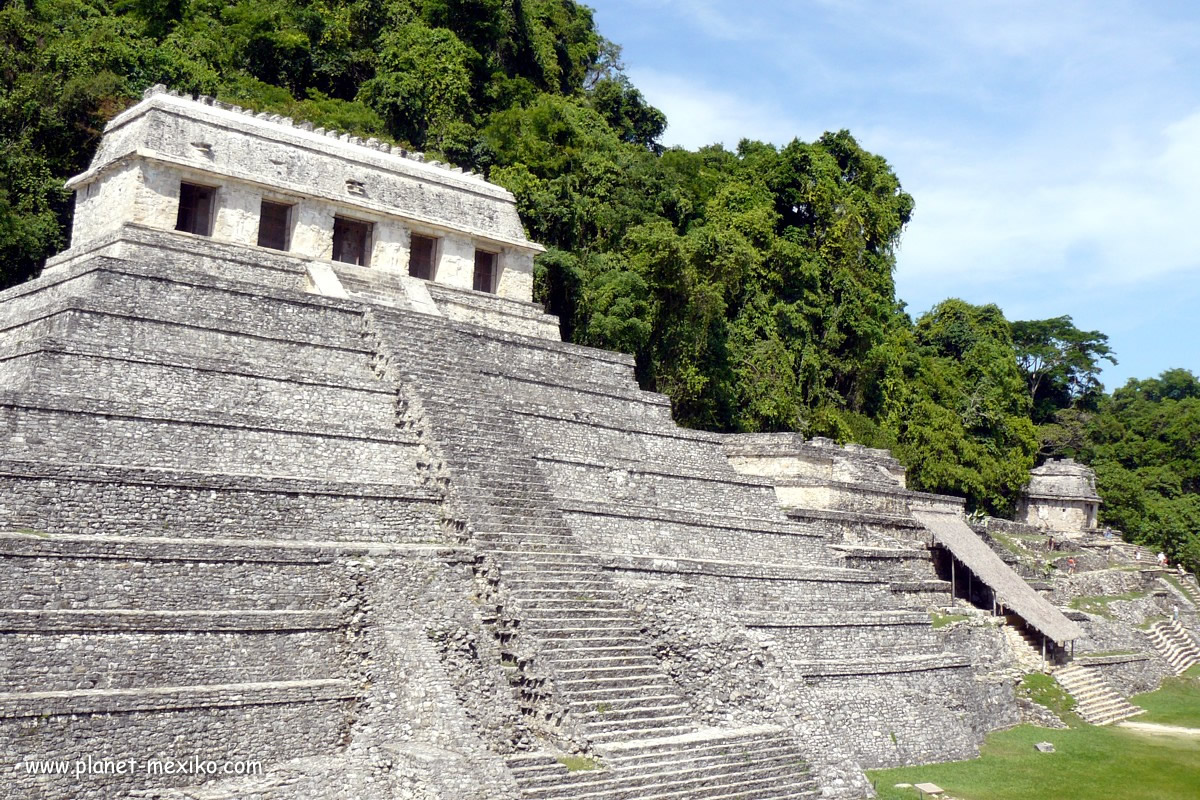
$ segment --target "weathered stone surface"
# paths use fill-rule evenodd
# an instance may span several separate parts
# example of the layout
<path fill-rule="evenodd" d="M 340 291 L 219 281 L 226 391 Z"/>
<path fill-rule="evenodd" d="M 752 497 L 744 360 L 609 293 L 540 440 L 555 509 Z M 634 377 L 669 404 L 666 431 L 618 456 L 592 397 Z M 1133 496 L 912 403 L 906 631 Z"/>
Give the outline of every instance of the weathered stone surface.
<path fill-rule="evenodd" d="M 1101 500 L 1097 493 L 1094 470 L 1069 458 L 1051 460 L 1031 471 L 1030 482 L 1023 495 L 1018 498 L 1015 520 L 1042 530 L 1076 533 L 1096 529 L 1098 511 Z"/>
<path fill-rule="evenodd" d="M 659 797 L 867 797 L 866 767 L 972 757 L 986 732 L 1038 714 L 1014 699 L 1017 658 L 996 617 L 972 610 L 967 620 L 934 630 L 928 609 L 955 612 L 942 556 L 914 507 L 960 514 L 961 501 L 907 491 L 901 466 L 885 452 L 790 436 L 725 436 L 677 428 L 667 398 L 638 389 L 631 357 L 558 342 L 556 321 L 528 301 L 528 244 L 504 189 L 379 145 L 160 92 L 115 121 L 92 170 L 77 180 L 81 195 L 75 241 L 42 278 L 0 294 L 0 734 L 0 749 L 19 759 L 0 779 L 6 797 L 198 800 L 486 800 Z M 1123 688 L 1148 684 L 1170 669 L 1164 658 L 1104 656 L 1103 650 L 1131 646 L 1129 624 L 1162 609 L 1163 597 L 1116 606 L 1115 620 L 1082 614 L 1093 671 Z M 26 759 L 76 760 L 92 757 L 258 759 L 256 775 L 89 775 L 78 781 L 21 771 Z M 371 268 L 330 262 L 324 249 L 335 204 L 376 221 L 379 236 Z M 172 231 L 181 176 L 222 187 L 212 238 Z M 254 246 L 257 201 L 300 193 L 290 253 Z M 444 231 L 443 270 L 430 282 L 403 275 L 409 231 Z M 463 275 L 472 246 L 508 247 L 497 295 L 473 291 Z M 1056 589 L 1060 605 L 1084 591 L 1129 591 L 1160 579 L 1135 570 Z"/>

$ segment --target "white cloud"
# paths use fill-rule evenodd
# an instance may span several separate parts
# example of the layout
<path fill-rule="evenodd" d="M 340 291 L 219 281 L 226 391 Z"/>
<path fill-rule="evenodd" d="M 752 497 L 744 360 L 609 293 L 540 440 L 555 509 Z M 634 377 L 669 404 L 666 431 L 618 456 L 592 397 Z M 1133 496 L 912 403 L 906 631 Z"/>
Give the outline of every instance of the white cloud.
<path fill-rule="evenodd" d="M 773 103 L 758 102 L 736 93 L 715 89 L 702 82 L 650 69 L 630 69 L 630 78 L 651 104 L 666 113 L 669 126 L 663 138 L 664 144 L 692 149 L 715 143 L 722 143 L 732 150 L 743 137 L 784 144 L 797 137 L 813 136 L 804 124 L 791 118 L 785 110 Z"/>
<path fill-rule="evenodd" d="M 929 166 L 909 188 L 918 199 L 917 213 L 905 237 L 899 263 L 903 280 L 941 280 L 951 276 L 997 283 L 1032 276 L 1074 278 L 1080 285 L 1122 285 L 1173 273 L 1200 270 L 1200 119 L 1199 110 L 1136 142 L 1120 138 L 1104 147 L 1084 142 L 1073 152 L 1067 143 L 1037 152 L 947 156 L 955 162 L 943 170 Z"/>

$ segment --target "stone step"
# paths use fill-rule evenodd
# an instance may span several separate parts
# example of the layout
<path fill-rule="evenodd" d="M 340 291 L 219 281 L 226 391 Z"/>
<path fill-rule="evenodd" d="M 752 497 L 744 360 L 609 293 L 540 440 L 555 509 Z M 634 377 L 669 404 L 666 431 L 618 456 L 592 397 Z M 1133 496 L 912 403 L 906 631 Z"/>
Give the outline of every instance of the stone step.
<path fill-rule="evenodd" d="M 622 648 L 594 648 L 589 650 L 543 651 L 543 655 L 549 662 L 563 664 L 584 662 L 597 667 L 638 666 L 657 666 L 656 660 L 648 653 Z"/>
<path fill-rule="evenodd" d="M 582 592 L 577 593 L 573 596 L 553 597 L 536 596 L 519 598 L 521 608 L 528 613 L 532 613 L 544 610 L 548 611 L 591 610 L 597 611 L 604 610 L 618 610 L 628 614 L 626 607 L 619 599 L 619 595 L 613 590 L 606 594 Z"/>
<path fill-rule="evenodd" d="M 613 583 L 606 577 L 551 577 L 547 578 L 525 577 L 510 577 L 510 573 L 502 567 L 503 583 L 511 589 L 513 597 L 522 600 L 530 600 L 583 593 L 594 594 L 600 592 L 614 592 Z"/>
<path fill-rule="evenodd" d="M 502 560 L 516 556 L 523 557 L 565 556 L 578 554 L 578 549 L 573 551 L 563 549 L 563 543 L 542 543 L 521 541 L 499 542 L 479 542 L 477 549 L 484 553 L 493 555 Z"/>
<path fill-rule="evenodd" d="M 474 529 L 477 540 L 488 542 L 515 539 L 546 542 L 576 542 L 574 535 L 564 528 L 557 530 L 547 530 L 545 526 L 535 525 L 507 525 L 493 528 L 485 525 L 475 524 Z"/>
<path fill-rule="evenodd" d="M 596 565 L 547 563 L 541 564 L 534 563 L 539 555 L 535 553 L 527 554 L 511 553 L 498 558 L 504 580 L 513 582 L 518 581 L 540 581 L 549 583 L 594 580 L 602 581 L 606 586 L 613 587 L 612 579 Z"/>
<path fill-rule="evenodd" d="M 593 684 L 575 684 L 563 687 L 560 683 L 555 683 L 572 702 L 592 703 L 611 702 L 620 699 L 636 699 L 642 697 L 651 697 L 662 696 L 673 692 L 673 687 L 665 681 L 611 681 Z"/>
<path fill-rule="evenodd" d="M 605 713 L 595 707 L 599 705 L 612 712 L 646 709 L 679 708 L 683 706 L 680 696 L 673 694 L 662 694 L 594 700 L 585 700 L 572 696 L 566 704 L 574 711 Z"/>
<path fill-rule="evenodd" d="M 631 792 L 616 787 L 584 795 L 575 794 L 573 789 L 565 788 L 563 793 L 544 795 L 536 800 L 795 800 L 818 797 L 815 781 L 807 777 L 789 780 L 778 780 L 747 775 L 740 778 L 736 774 L 717 781 L 706 781 L 702 778 L 697 779 L 685 789 L 671 789 L 681 781 L 678 777 L 659 786 L 638 787 Z"/>
<path fill-rule="evenodd" d="M 620 595 L 608 581 L 595 581 L 603 586 L 583 591 L 573 588 L 543 588 L 535 594 L 527 594 L 523 591 L 512 590 L 512 596 L 522 602 L 523 607 L 536 608 L 538 603 L 553 603 L 590 602 L 586 600 L 575 600 L 579 596 L 594 597 L 601 602 L 619 602 Z M 526 602 L 533 604 L 526 606 Z"/>
<path fill-rule="evenodd" d="M 616 678 L 555 681 L 555 686 L 563 695 L 566 700 L 589 703 L 610 702 L 616 699 L 661 696 L 674 693 L 674 687 L 665 679 L 646 676 L 636 676 L 625 679 Z"/>
<path fill-rule="evenodd" d="M 523 610 L 522 619 L 534 627 L 541 629 L 548 628 L 602 627 L 609 628 L 622 628 L 641 631 L 634 623 L 635 619 L 634 615 L 622 607 L 592 608 L 545 608 L 537 610 Z"/>
<path fill-rule="evenodd" d="M 772 724 L 736 729 L 709 728 L 681 737 L 666 737 L 661 739 L 640 741 L 621 745 L 612 745 L 604 749 L 604 760 L 616 767 L 648 760 L 655 761 L 672 756 L 681 752 L 702 753 L 708 750 L 723 750 L 734 747 L 763 746 L 780 742 L 792 743 L 791 733 Z"/>
<path fill-rule="evenodd" d="M 564 634 L 560 632 L 545 632 L 529 631 L 530 634 L 544 643 L 564 647 L 568 645 L 576 645 L 586 647 L 610 647 L 623 646 L 635 649 L 644 645 L 640 637 L 633 635 L 606 634 L 603 630 L 595 630 L 589 635 L 578 635 Z"/>
<path fill-rule="evenodd" d="M 1085 721 L 1095 725 L 1104 725 L 1142 713 L 1143 710 L 1131 704 L 1110 686 L 1101 673 L 1073 664 L 1056 671 L 1054 675 L 1059 684 L 1076 699 L 1076 711 Z"/>
<path fill-rule="evenodd" d="M 581 724 L 586 736 L 593 741 L 599 741 L 603 737 L 616 737 L 618 741 L 623 736 L 643 735 L 648 736 L 662 736 L 664 731 L 671 731 L 685 727 L 690 729 L 693 724 L 689 716 L 684 714 L 673 715 L 650 715 L 638 718 L 607 721 L 602 719 L 587 719 Z"/>
<path fill-rule="evenodd" d="M 666 683 L 666 677 L 656 665 L 631 665 L 593 666 L 577 662 L 572 666 L 560 666 L 556 668 L 557 685 L 575 685 L 584 688 L 578 684 L 602 682 L 607 680 L 631 682 L 649 678 Z"/>
<path fill-rule="evenodd" d="M 689 712 L 689 707 L 676 698 L 676 702 L 645 705 L 633 705 L 622 708 L 609 708 L 607 702 L 570 704 L 570 710 L 585 719 L 587 724 L 594 722 L 612 723 L 619 721 L 625 723 L 656 718 L 686 716 Z M 649 698 L 636 698 L 633 702 L 645 700 Z"/>
<path fill-rule="evenodd" d="M 814 784 L 806 770 L 788 770 L 787 765 L 798 760 L 796 754 L 758 758 L 751 757 L 741 763 L 722 762 L 685 769 L 653 771 L 630 776 L 601 774 L 591 780 L 575 780 L 564 786 L 524 789 L 523 795 L 531 800 L 549 800 L 568 797 L 572 800 L 644 800 L 664 798 L 772 797 L 766 792 L 811 790 Z M 571 794 L 561 794 L 562 789 L 569 789 Z"/>
<path fill-rule="evenodd" d="M 1184 628 L 1177 621 L 1157 623 L 1148 630 L 1147 634 L 1159 655 L 1168 662 L 1175 674 L 1181 674 L 1200 661 L 1200 646 Z"/>
<path fill-rule="evenodd" d="M 709 771 L 734 767 L 752 762 L 776 762 L 782 755 L 793 762 L 796 758 L 796 748 L 789 740 L 764 745 L 748 746 L 726 742 L 717 747 L 680 747 L 674 750 L 656 753 L 648 760 L 632 762 L 615 762 L 605 753 L 600 756 L 601 769 L 583 774 L 565 775 L 560 763 L 553 759 L 546 763 L 529 764 L 524 766 L 509 766 L 525 789 L 561 784 L 566 777 L 578 791 L 590 790 L 615 781 L 630 784 L 643 784 L 663 776 L 698 775 Z"/>

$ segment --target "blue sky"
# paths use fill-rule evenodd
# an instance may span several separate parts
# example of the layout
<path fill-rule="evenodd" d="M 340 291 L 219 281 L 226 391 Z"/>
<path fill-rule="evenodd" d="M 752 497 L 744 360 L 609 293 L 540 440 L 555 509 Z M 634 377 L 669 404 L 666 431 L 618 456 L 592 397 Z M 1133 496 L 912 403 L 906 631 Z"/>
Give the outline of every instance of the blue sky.
<path fill-rule="evenodd" d="M 1108 389 L 1179 366 L 1200 374 L 1200 2 L 911 0 L 835 0 L 736 2 L 729 0 L 589 0 L 602 34 L 621 45 L 630 79 L 670 120 L 664 142 L 692 148 L 719 141 L 732 148 L 743 137 L 781 144 L 796 137 L 810 141 L 826 130 L 849 129 L 867 149 L 887 157 L 917 205 L 898 254 L 897 292 L 916 316 L 947 296 L 999 304 L 1011 320 L 1071 315 L 1079 327 L 1106 332 L 1121 361 L 1102 376 Z"/>

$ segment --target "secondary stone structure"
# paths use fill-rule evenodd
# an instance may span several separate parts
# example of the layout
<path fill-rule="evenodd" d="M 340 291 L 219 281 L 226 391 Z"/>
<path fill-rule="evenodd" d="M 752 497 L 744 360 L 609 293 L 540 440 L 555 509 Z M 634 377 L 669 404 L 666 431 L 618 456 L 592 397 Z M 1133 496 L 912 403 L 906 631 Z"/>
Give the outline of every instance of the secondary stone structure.
<path fill-rule="evenodd" d="M 1069 458 L 1050 460 L 1031 471 L 1031 480 L 1025 492 L 1018 501 L 1015 520 L 1043 530 L 1078 534 L 1095 529 L 1101 500 L 1097 493 L 1094 470 Z"/>
<path fill-rule="evenodd" d="M 964 526 L 960 502 L 904 489 L 902 468 L 885 453 L 786 435 L 724 436 L 676 427 L 667 398 L 638 389 L 631 357 L 560 342 L 556 320 L 530 301 L 532 254 L 508 191 L 392 147 L 157 89 L 112 121 L 91 169 L 71 181 L 79 199 L 71 248 L 50 261 L 42 277 L 0 294 L 0 664 L 0 750 L 14 755 L 0 774 L 3 796 L 18 798 L 584 800 L 869 797 L 863 768 L 971 757 L 988 731 L 1020 721 L 1011 675 L 996 672 L 995 628 L 950 637 L 932 626 L 929 610 L 975 594 L 1005 605 L 1060 645 L 1078 632 Z M 212 771 L 148 770 L 152 759 L 212 764 Z"/>

